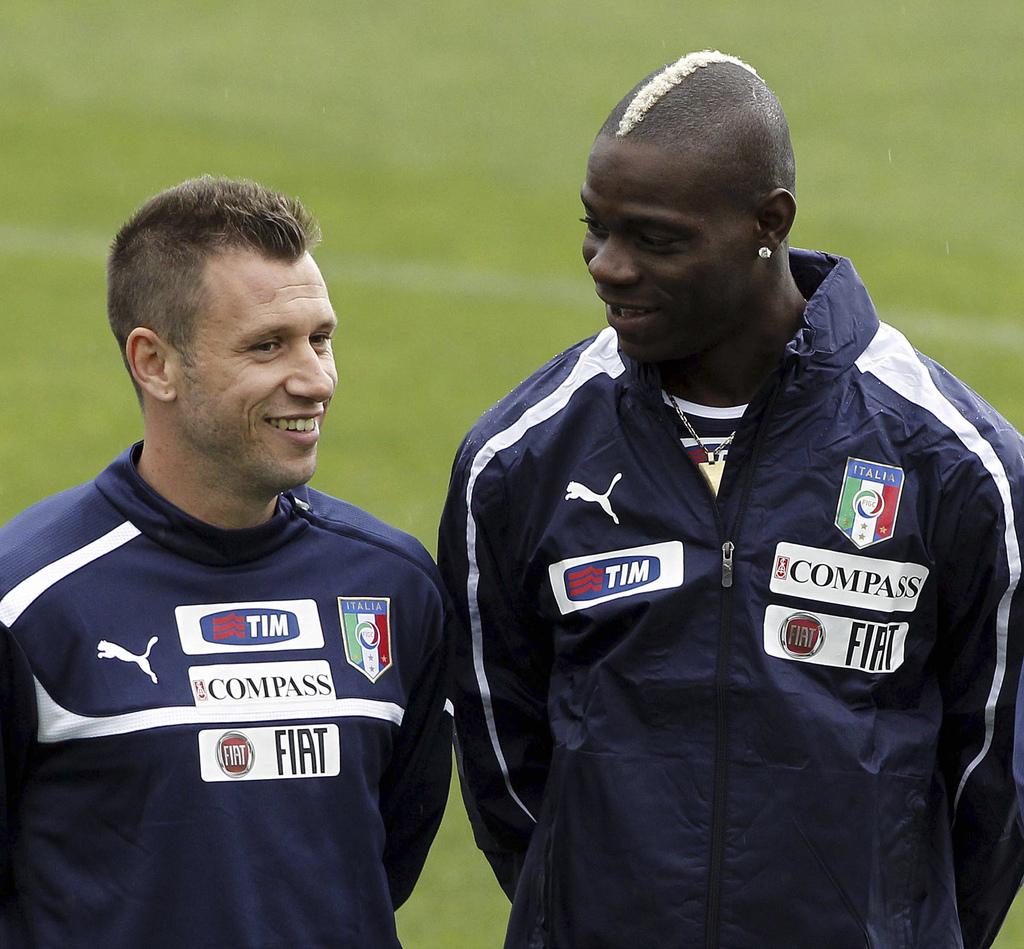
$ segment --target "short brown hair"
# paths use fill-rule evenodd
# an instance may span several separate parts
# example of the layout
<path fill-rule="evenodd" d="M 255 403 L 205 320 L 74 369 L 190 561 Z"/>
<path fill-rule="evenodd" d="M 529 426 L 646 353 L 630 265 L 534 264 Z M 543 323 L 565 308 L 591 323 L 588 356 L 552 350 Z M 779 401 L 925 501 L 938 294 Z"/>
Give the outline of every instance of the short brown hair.
<path fill-rule="evenodd" d="M 319 243 L 321 233 L 313 217 L 298 200 L 269 190 L 252 181 L 203 176 L 183 182 L 150 198 L 119 231 L 111 246 L 107 266 L 108 289 L 107 304 L 109 323 L 127 363 L 124 345 L 135 327 L 147 327 L 176 348 L 186 360 L 190 360 L 195 318 L 203 297 L 202 275 L 206 262 L 217 253 L 230 250 L 251 250 L 270 259 L 293 262 Z"/>

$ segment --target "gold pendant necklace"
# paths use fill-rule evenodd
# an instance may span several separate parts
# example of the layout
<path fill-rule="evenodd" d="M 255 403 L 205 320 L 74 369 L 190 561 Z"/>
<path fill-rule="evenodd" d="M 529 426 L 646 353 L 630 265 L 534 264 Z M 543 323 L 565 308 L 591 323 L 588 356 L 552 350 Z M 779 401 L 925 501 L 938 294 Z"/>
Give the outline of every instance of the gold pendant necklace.
<path fill-rule="evenodd" d="M 679 405 L 676 399 L 672 398 L 671 402 L 683 424 L 699 448 L 703 449 L 707 460 L 697 463 L 698 468 L 703 476 L 713 494 L 717 497 L 725 467 L 726 451 L 735 437 L 736 431 L 731 432 L 713 451 L 705 448 L 702 440 L 695 430 L 690 421 Z"/>

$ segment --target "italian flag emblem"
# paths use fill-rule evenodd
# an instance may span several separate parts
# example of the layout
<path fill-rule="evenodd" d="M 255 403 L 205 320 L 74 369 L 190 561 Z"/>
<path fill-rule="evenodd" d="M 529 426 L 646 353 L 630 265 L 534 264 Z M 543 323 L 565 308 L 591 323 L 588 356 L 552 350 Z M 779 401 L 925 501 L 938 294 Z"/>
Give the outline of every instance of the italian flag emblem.
<path fill-rule="evenodd" d="M 338 597 L 339 611 L 347 662 L 374 683 L 393 663 L 391 636 L 390 597 Z"/>
<path fill-rule="evenodd" d="M 894 533 L 905 473 L 902 468 L 856 458 L 849 458 L 834 524 L 860 549 L 890 539 Z"/>

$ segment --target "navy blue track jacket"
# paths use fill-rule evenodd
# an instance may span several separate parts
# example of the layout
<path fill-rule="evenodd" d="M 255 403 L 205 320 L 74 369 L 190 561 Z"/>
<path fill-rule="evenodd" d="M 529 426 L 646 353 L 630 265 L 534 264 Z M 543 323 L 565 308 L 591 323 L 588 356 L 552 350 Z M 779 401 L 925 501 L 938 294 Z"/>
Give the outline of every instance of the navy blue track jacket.
<path fill-rule="evenodd" d="M 202 524 L 157 496 L 140 478 L 127 451 L 92 482 L 37 504 L 0 530 L 0 942 L 3 949 L 317 949 L 387 949 L 398 946 L 393 911 L 410 893 L 442 815 L 450 781 L 451 729 L 445 706 L 448 666 L 443 628 L 443 596 L 435 567 L 418 542 L 352 506 L 307 488 L 283 494 L 272 520 L 253 529 L 226 531 Z"/>
<path fill-rule="evenodd" d="M 1021 437 L 987 403 L 880 321 L 849 260 L 793 250 L 790 265 L 808 302 L 802 327 L 739 426 L 716 501 L 680 444 L 676 422 L 662 400 L 658 371 L 622 356 L 610 328 L 553 359 L 481 418 L 458 453 L 440 536 L 439 563 L 464 629 L 457 648 L 456 729 L 468 805 L 480 843 L 513 903 L 507 947 L 572 949 L 951 949 L 988 947 L 1024 875 L 1011 769 L 1013 703 L 1024 647 L 1019 582 L 1024 475 Z"/>

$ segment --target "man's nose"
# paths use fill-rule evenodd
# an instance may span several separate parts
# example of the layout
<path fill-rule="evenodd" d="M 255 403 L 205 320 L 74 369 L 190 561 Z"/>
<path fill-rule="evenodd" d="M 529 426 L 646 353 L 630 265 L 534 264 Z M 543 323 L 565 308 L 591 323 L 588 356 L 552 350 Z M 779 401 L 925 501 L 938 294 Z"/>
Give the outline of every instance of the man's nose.
<path fill-rule="evenodd" d="M 639 272 L 632 250 L 627 241 L 613 236 L 609 236 L 600 241 L 596 241 L 590 246 L 584 245 L 584 256 L 590 273 L 596 284 L 615 285 L 627 285 L 635 283 L 639 278 Z"/>
<path fill-rule="evenodd" d="M 286 388 L 288 393 L 318 402 L 328 402 L 333 395 L 337 382 L 337 374 L 333 354 L 319 351 L 311 345 L 305 345 L 297 356 L 287 381 Z"/>

